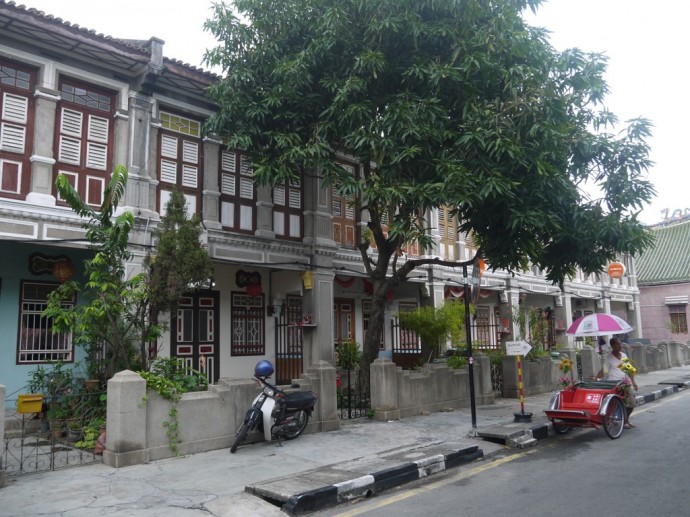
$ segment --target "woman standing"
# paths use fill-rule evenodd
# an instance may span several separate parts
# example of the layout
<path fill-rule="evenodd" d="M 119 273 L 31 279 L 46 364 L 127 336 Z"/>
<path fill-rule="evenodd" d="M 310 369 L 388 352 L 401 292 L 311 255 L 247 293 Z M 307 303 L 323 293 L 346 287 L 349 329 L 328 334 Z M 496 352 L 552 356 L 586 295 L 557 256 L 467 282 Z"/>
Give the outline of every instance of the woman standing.
<path fill-rule="evenodd" d="M 606 380 L 615 381 L 624 381 L 637 391 L 638 387 L 634 378 L 634 373 L 626 373 L 621 366 L 629 362 L 627 355 L 621 349 L 621 343 L 619 338 L 613 337 L 610 341 L 611 352 L 605 358 L 604 367 L 597 373 L 596 377 L 601 378 L 604 374 L 604 370 L 607 370 Z M 629 418 L 636 406 L 636 400 L 632 389 L 626 388 L 623 393 L 626 410 L 626 416 L 625 429 L 636 427 L 630 423 Z"/>

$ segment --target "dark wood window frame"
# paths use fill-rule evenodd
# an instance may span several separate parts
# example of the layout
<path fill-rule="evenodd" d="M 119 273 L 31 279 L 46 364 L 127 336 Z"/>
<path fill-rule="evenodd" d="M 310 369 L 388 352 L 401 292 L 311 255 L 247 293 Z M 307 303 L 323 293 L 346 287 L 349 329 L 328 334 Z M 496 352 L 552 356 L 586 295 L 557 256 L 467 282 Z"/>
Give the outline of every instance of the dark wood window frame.
<path fill-rule="evenodd" d="M 221 149 L 219 162 L 220 186 L 220 218 L 223 229 L 239 233 L 253 234 L 256 228 L 257 220 L 256 201 L 257 203 L 256 187 L 252 178 L 252 171 L 250 162 L 247 156 L 236 150 Z"/>
<path fill-rule="evenodd" d="M 164 193 L 169 193 L 175 188 L 179 191 L 188 199 L 194 199 L 194 208 L 188 204 L 189 215 L 202 213 L 203 153 L 203 142 L 201 132 L 202 122 L 195 118 L 186 116 L 176 112 L 162 108 L 160 116 L 171 120 L 169 126 L 180 125 L 180 129 L 168 127 L 163 123 L 158 134 L 158 149 L 156 159 L 159 183 L 157 190 L 157 205 L 160 215 L 164 214 L 167 201 L 164 197 Z M 195 128 L 194 135 L 192 129 L 186 133 L 183 129 L 188 126 Z M 175 121 L 187 122 L 187 126 L 183 124 L 175 124 Z"/>
<path fill-rule="evenodd" d="M 109 180 L 113 161 L 114 141 L 115 109 L 117 94 L 78 80 L 61 76 L 58 86 L 62 96 L 57 105 L 54 151 L 56 160 L 53 180 L 60 174 L 65 175 L 82 198 L 91 206 L 101 206 L 103 198 L 103 194 Z M 59 197 L 53 181 L 53 193 L 59 201 Z"/>
<path fill-rule="evenodd" d="M 35 98 L 34 94 L 37 82 L 37 69 L 0 58 L 0 196 L 13 199 L 24 199 L 31 189 L 31 164 L 30 160 L 34 138 Z"/>

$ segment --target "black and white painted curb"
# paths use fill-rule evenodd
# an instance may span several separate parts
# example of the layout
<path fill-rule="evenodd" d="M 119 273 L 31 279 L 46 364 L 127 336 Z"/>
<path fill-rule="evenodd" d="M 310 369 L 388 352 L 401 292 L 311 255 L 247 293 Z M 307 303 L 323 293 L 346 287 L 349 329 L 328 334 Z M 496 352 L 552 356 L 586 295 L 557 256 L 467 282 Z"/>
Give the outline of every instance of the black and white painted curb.
<path fill-rule="evenodd" d="M 475 445 L 449 454 L 439 454 L 339 483 L 293 495 L 281 508 L 290 515 L 298 515 L 323 509 L 351 500 L 371 496 L 384 490 L 410 482 L 450 468 L 459 466 L 484 457 L 483 451 Z M 555 434 L 552 423 L 548 422 L 525 429 L 523 434 L 506 436 L 505 445 L 516 448 L 525 448 L 535 446 L 539 441 Z M 655 401 L 690 387 L 690 381 L 670 383 L 663 388 L 636 395 L 637 406 Z"/>
<path fill-rule="evenodd" d="M 369 497 L 377 493 L 430 475 L 451 468 L 459 466 L 484 457 L 483 450 L 473 446 L 458 451 L 446 454 L 439 454 L 379 471 L 347 481 L 294 495 L 282 507 L 283 511 L 291 515 L 298 515 L 330 507 L 351 500 L 364 497 Z"/>

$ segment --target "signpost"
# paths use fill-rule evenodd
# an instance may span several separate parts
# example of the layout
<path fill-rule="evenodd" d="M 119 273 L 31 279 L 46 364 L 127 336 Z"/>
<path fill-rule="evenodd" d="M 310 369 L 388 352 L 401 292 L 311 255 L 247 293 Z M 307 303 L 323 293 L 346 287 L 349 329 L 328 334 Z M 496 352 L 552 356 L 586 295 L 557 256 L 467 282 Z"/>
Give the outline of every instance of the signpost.
<path fill-rule="evenodd" d="M 520 405 L 521 409 L 520 413 L 514 413 L 514 422 L 531 421 L 532 413 L 525 413 L 524 408 L 523 382 L 522 371 L 521 356 L 528 354 L 532 347 L 526 341 L 523 340 L 519 341 L 506 341 L 506 355 L 513 356 L 517 356 L 518 384 L 519 389 Z"/>

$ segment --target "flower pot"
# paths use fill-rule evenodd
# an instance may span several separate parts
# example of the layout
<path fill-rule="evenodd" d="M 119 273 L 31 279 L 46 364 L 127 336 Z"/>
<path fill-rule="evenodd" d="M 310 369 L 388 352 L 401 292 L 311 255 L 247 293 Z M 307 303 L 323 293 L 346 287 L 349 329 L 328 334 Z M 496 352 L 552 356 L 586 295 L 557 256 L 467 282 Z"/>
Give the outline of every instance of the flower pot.
<path fill-rule="evenodd" d="M 85 383 L 85 387 L 87 391 L 96 391 L 99 387 L 100 381 L 97 379 L 88 379 L 84 381 Z"/>
<path fill-rule="evenodd" d="M 69 441 L 75 442 L 81 440 L 82 436 L 82 429 L 80 428 L 69 428 L 67 432 L 67 437 Z"/>

